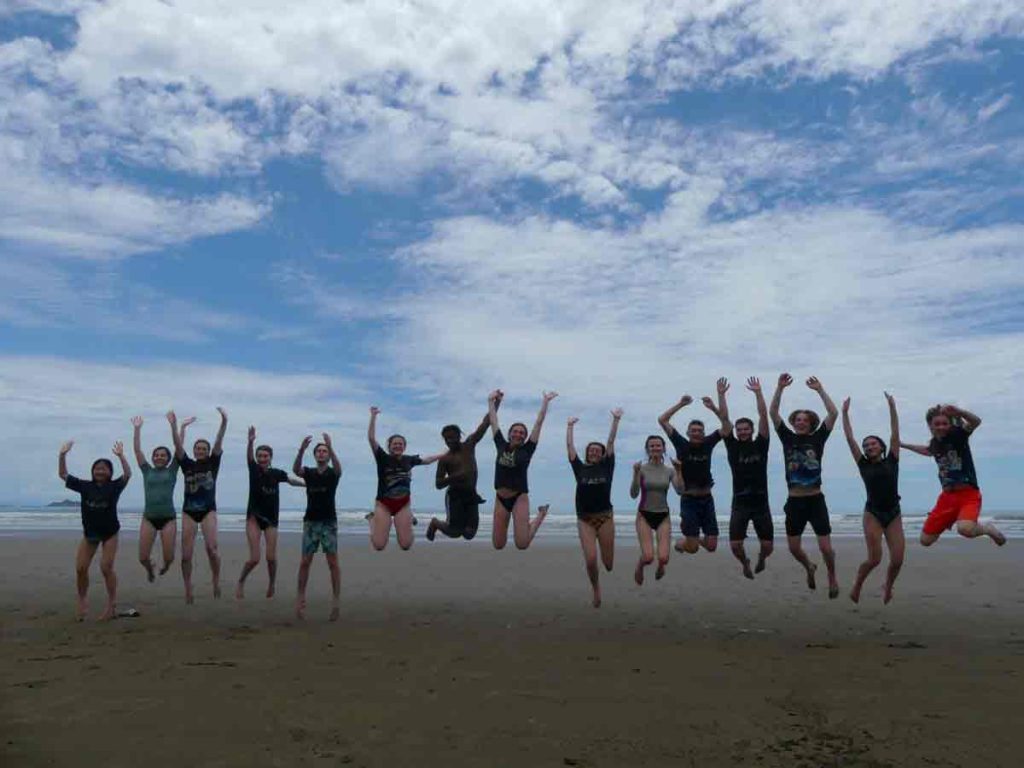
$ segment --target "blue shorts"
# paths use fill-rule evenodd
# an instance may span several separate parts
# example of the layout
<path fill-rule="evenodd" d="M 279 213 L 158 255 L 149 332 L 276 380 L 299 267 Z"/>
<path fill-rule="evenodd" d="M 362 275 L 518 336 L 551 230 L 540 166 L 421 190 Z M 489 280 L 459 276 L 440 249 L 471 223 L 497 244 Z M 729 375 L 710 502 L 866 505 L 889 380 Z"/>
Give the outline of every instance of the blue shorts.
<path fill-rule="evenodd" d="M 702 532 L 706 536 L 718 536 L 719 530 L 715 510 L 714 499 L 712 495 L 704 496 L 689 496 L 683 495 L 681 499 L 680 507 L 681 511 L 681 529 L 683 536 L 688 538 L 699 537 Z"/>
<path fill-rule="evenodd" d="M 303 525 L 302 546 L 302 555 L 307 556 L 315 554 L 321 548 L 325 555 L 332 554 L 337 554 L 338 546 L 337 521 L 305 521 Z"/>

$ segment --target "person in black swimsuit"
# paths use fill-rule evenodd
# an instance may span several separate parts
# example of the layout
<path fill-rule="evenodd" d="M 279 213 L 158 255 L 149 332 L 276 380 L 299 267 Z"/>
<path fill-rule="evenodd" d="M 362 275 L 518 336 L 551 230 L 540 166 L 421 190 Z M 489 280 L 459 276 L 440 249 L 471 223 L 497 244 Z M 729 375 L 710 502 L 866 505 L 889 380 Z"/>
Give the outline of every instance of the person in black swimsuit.
<path fill-rule="evenodd" d="M 578 533 L 593 594 L 592 604 L 596 608 L 601 606 L 598 561 L 598 548 L 605 568 L 609 573 L 613 568 L 614 548 L 614 533 L 613 510 L 610 495 L 614 469 L 614 445 L 623 410 L 617 408 L 611 412 L 612 422 L 606 445 L 596 442 L 588 443 L 585 450 L 585 462 L 580 460 L 574 444 L 574 426 L 580 420 L 574 416 L 567 421 L 566 444 L 569 461 L 576 479 L 576 490 L 575 499 Z"/>
<path fill-rule="evenodd" d="M 450 538 L 474 539 L 479 525 L 479 504 L 484 501 L 477 492 L 478 469 L 475 454 L 475 448 L 484 435 L 490 422 L 489 415 L 485 415 L 477 429 L 463 440 L 461 430 L 457 425 L 449 424 L 442 428 L 441 435 L 449 451 L 439 458 L 434 485 L 438 490 L 447 489 L 445 499 L 446 517 L 444 521 L 432 517 L 426 531 L 426 539 L 433 541 L 438 531 Z M 495 408 L 500 407 L 500 396 L 495 404 Z"/>
<path fill-rule="evenodd" d="M 846 439 L 865 486 L 867 499 L 864 510 L 863 524 L 868 557 L 859 567 L 850 597 L 854 603 L 859 602 L 862 587 L 868 575 L 881 561 L 883 536 L 889 549 L 889 566 L 883 594 L 884 603 L 888 605 L 893 595 L 893 586 L 903 564 L 905 549 L 905 541 L 898 488 L 899 454 L 899 420 L 894 398 L 886 391 L 885 396 L 888 403 L 891 432 L 888 453 L 883 439 L 873 435 L 866 437 L 858 446 L 849 416 L 851 399 L 847 397 L 842 406 L 843 427 Z"/>
<path fill-rule="evenodd" d="M 277 567 L 276 551 L 280 502 L 278 489 L 280 484 L 284 483 L 305 488 L 305 481 L 288 475 L 285 471 L 271 467 L 273 452 L 269 445 L 260 445 L 254 449 L 256 430 L 253 425 L 248 429 L 247 458 L 249 473 L 249 489 L 246 525 L 246 534 L 250 554 L 241 572 L 236 588 L 236 599 L 244 599 L 244 581 L 260 561 L 261 536 L 265 539 L 268 576 L 267 598 L 274 597 Z"/>
<path fill-rule="evenodd" d="M 541 506 L 532 521 L 529 517 L 529 493 L 527 475 L 529 464 L 536 449 L 550 402 L 558 395 L 554 392 L 543 392 L 541 406 L 531 432 L 527 433 L 526 425 L 518 422 L 510 425 L 508 439 L 503 435 L 498 422 L 496 403 L 503 399 L 504 393 L 496 389 L 488 398 L 488 417 L 496 448 L 495 477 L 494 483 L 496 494 L 493 513 L 492 543 L 495 549 L 503 549 L 507 543 L 509 523 L 513 523 L 513 536 L 516 547 L 521 550 L 528 548 L 544 520 L 548 509 L 547 505 Z"/>

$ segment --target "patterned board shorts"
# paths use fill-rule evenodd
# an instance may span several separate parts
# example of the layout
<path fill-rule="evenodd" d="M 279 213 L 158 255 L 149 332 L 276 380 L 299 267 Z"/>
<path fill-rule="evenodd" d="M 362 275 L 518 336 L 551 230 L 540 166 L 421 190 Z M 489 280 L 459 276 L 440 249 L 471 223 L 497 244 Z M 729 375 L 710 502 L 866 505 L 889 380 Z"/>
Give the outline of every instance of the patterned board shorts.
<path fill-rule="evenodd" d="M 307 521 L 303 523 L 302 554 L 306 556 L 315 554 L 319 548 L 326 554 L 336 554 L 338 547 L 337 521 L 320 522 L 314 521 Z"/>

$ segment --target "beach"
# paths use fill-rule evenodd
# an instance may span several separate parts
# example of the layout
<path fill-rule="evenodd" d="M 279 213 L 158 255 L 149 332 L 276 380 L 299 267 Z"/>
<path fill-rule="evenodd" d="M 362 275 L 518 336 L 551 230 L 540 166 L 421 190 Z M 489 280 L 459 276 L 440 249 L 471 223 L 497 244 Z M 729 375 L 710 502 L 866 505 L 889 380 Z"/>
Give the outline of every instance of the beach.
<path fill-rule="evenodd" d="M 117 563 L 121 607 L 133 606 L 142 615 L 106 623 L 73 621 L 75 534 L 49 531 L 0 536 L 0 616 L 0 763 L 6 766 L 122 765 L 175 766 L 480 766 L 1008 766 L 1018 764 L 1024 705 L 1024 548 L 950 538 L 927 550 L 911 544 L 893 604 L 881 605 L 882 568 L 871 574 L 859 607 L 845 597 L 864 548 L 854 537 L 836 541 L 842 597 L 830 602 L 821 568 L 818 591 L 810 592 L 781 539 L 765 573 L 748 582 L 726 547 L 713 554 L 673 555 L 665 580 L 634 585 L 635 539 L 620 537 L 614 573 L 602 575 L 604 606 L 593 610 L 577 543 L 567 538 L 537 542 L 529 551 L 493 551 L 489 541 L 427 543 L 419 537 L 412 551 L 372 552 L 364 536 L 342 536 L 342 619 L 328 623 L 328 575 L 321 557 L 313 564 L 306 621 L 293 618 L 299 536 L 280 536 L 278 595 L 267 601 L 264 564 L 248 579 L 246 600 L 235 601 L 232 589 L 246 551 L 241 533 L 223 533 L 224 599 L 212 599 L 205 553 L 197 549 L 195 606 L 184 605 L 178 564 L 155 584 L 146 584 L 132 532 L 124 531 Z M 93 617 L 103 606 L 103 587 L 96 561 L 89 598 Z"/>

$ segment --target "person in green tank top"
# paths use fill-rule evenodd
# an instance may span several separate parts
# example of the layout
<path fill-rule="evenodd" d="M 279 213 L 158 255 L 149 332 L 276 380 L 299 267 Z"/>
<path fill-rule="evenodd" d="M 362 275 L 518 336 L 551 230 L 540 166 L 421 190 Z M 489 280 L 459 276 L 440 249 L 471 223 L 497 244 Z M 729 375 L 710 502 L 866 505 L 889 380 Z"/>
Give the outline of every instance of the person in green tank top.
<path fill-rule="evenodd" d="M 177 525 L 173 497 L 179 466 L 170 449 L 161 445 L 151 452 L 152 464 L 147 461 L 141 446 L 141 429 L 144 421 L 140 415 L 131 419 L 134 430 L 133 443 L 135 457 L 143 477 L 145 501 L 139 536 L 139 561 L 146 571 L 148 580 L 152 583 L 157 575 L 151 557 L 153 545 L 158 534 L 161 540 L 163 565 L 159 573 L 163 576 L 174 562 Z M 175 434 L 172 426 L 172 439 Z"/>

